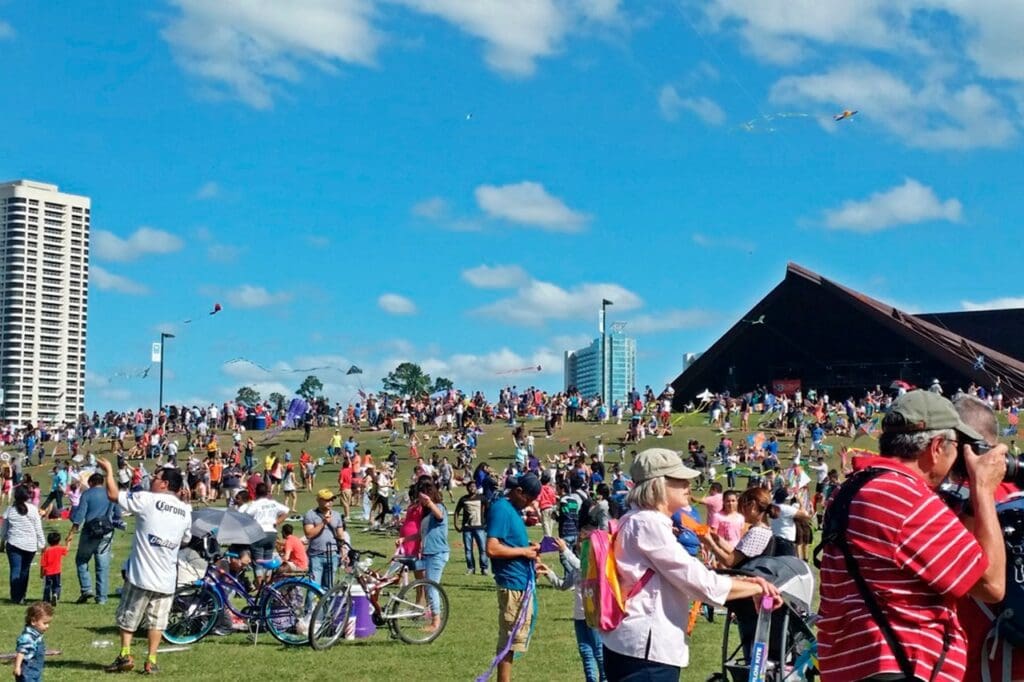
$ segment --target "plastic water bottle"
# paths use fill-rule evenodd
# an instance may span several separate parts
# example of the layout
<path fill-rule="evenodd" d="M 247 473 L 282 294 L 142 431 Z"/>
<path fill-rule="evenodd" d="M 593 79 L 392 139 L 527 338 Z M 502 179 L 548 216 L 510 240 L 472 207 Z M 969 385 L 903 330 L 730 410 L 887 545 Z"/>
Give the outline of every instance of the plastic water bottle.
<path fill-rule="evenodd" d="M 769 645 L 771 627 L 772 609 L 774 605 L 773 597 L 769 595 L 763 595 L 761 602 L 761 606 L 756 626 L 755 635 L 751 650 L 748 682 L 765 682 L 766 672 L 768 667 Z"/>

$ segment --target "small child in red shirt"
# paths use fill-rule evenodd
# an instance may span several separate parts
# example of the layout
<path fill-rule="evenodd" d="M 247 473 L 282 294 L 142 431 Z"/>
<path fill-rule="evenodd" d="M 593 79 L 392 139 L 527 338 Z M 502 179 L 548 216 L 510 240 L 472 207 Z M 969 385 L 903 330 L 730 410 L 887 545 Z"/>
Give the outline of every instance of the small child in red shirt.
<path fill-rule="evenodd" d="M 43 601 L 55 606 L 59 600 L 61 592 L 61 579 L 62 561 L 68 552 L 67 546 L 60 544 L 61 536 L 59 532 L 51 531 L 46 538 L 48 547 L 43 551 L 40 562 L 40 573 L 44 583 Z"/>

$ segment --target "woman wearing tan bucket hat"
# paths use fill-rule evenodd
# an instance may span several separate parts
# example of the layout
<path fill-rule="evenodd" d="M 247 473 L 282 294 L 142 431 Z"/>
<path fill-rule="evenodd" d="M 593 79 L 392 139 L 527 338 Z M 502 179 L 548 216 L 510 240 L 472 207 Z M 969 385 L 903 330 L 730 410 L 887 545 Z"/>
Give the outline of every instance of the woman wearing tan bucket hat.
<path fill-rule="evenodd" d="M 651 448 L 639 453 L 630 469 L 634 486 L 626 498 L 631 510 L 621 519 L 614 541 L 614 553 L 622 593 L 629 593 L 638 582 L 644 581 L 643 587 L 625 603 L 625 618 L 615 629 L 604 634 L 604 666 L 608 682 L 678 680 L 681 668 L 688 665 L 688 648 L 685 630 L 691 599 L 719 605 L 726 601 L 747 597 L 758 598 L 766 594 L 773 596 L 777 605 L 782 603 L 778 590 L 763 578 L 727 576 L 714 573 L 679 545 L 672 531 L 671 513 L 689 503 L 690 481 L 701 473 L 685 466 L 677 452 L 662 448 Z"/>

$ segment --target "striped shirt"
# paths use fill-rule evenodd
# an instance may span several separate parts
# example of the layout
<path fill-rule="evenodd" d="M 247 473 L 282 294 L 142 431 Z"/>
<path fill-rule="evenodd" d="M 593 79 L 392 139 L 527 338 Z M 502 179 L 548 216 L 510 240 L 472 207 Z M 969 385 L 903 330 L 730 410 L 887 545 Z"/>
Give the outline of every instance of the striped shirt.
<path fill-rule="evenodd" d="M 942 652 L 947 632 L 951 644 L 937 679 L 956 682 L 966 679 L 966 639 L 956 614 L 956 600 L 969 592 L 988 566 L 980 545 L 918 475 L 892 458 L 866 457 L 855 460 L 856 469 L 875 467 L 890 470 L 865 484 L 851 502 L 847 538 L 853 555 L 868 586 L 888 620 L 920 679 L 929 680 Z M 872 618 L 837 546 L 829 546 L 824 553 L 820 572 L 821 598 L 818 626 L 819 661 L 823 679 L 835 682 L 860 679 L 882 673 L 900 673 L 900 668 L 877 623 Z"/>

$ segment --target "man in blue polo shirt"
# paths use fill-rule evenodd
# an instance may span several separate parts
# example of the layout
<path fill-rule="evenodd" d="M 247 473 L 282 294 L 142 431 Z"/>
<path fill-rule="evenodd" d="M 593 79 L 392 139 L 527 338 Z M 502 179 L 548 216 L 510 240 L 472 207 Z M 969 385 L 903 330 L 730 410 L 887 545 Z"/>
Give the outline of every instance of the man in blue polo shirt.
<path fill-rule="evenodd" d="M 542 490 L 540 480 L 531 472 L 510 481 L 507 495 L 496 499 L 490 506 L 487 516 L 487 537 L 486 552 L 492 563 L 494 578 L 498 588 L 499 629 L 497 648 L 498 654 L 509 647 L 508 652 L 498 665 L 498 682 L 510 682 L 514 654 L 526 652 L 533 613 L 532 600 L 525 600 L 526 593 L 539 552 L 539 544 L 529 542 L 526 527 L 520 512 L 537 498 Z M 527 611 L 519 630 L 514 630 L 522 608 Z"/>

